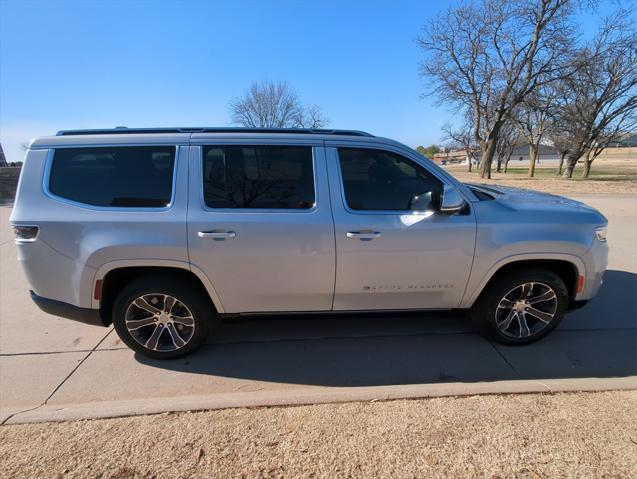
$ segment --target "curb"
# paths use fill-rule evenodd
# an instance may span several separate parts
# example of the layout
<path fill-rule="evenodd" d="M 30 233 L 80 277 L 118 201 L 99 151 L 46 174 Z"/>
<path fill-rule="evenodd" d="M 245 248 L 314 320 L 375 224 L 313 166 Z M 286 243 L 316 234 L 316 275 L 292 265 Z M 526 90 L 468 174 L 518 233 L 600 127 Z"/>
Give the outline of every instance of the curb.
<path fill-rule="evenodd" d="M 492 394 L 515 394 L 602 391 L 613 390 L 630 390 L 637 389 L 637 375 L 621 378 L 587 378 L 546 380 L 518 380 L 476 383 L 454 383 L 364 387 L 305 389 L 256 393 L 232 393 L 132 400 L 109 401 L 73 404 L 46 405 L 14 415 L 5 424 L 15 424 L 100 419 L 166 413 L 225 409 L 230 408 L 288 406 L 351 402 L 371 402 L 404 399 L 417 399 L 452 396 L 466 396 Z"/>

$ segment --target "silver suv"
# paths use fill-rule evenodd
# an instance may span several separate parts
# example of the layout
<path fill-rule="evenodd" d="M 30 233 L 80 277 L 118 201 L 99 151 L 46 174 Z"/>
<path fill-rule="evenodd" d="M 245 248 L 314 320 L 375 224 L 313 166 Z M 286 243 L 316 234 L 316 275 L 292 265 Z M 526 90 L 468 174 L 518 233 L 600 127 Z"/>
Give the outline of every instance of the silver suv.
<path fill-rule="evenodd" d="M 217 128 L 121 129 L 65 131 L 30 142 L 11 218 L 21 263 L 32 289 L 31 297 L 44 312 L 107 327 L 112 322 L 121 339 L 134 350 L 154 358 L 174 358 L 190 352 L 203 343 L 216 318 L 285 313 L 468 309 L 480 330 L 504 344 L 525 344 L 543 337 L 557 325 L 569 308 L 579 307 L 598 292 L 607 263 L 606 220 L 597 210 L 570 199 L 518 189 L 463 184 L 410 148 L 397 142 L 358 131 L 328 130 L 273 130 Z"/>

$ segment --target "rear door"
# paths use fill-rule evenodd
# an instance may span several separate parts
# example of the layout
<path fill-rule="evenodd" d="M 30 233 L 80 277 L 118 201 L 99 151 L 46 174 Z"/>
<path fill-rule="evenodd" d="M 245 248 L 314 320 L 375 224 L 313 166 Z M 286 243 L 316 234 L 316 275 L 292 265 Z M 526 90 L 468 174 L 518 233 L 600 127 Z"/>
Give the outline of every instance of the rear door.
<path fill-rule="evenodd" d="M 320 140 L 276 142 L 271 140 L 205 139 L 194 136 L 191 149 L 188 224 L 188 242 L 191 265 L 203 271 L 211 282 L 226 313 L 331 310 L 335 273 L 334 227 L 330 209 L 324 148 Z"/>

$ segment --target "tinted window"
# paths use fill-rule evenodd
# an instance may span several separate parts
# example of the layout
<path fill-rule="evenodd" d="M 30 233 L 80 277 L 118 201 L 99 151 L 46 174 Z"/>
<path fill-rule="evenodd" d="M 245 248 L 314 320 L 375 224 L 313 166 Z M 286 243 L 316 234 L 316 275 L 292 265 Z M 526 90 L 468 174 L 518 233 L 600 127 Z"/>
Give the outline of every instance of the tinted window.
<path fill-rule="evenodd" d="M 349 207 L 354 210 L 414 210 L 414 198 L 430 194 L 434 202 L 439 198 L 442 190 L 442 183 L 419 165 L 403 156 L 387 151 L 373 149 L 339 148 L 339 157 L 346 200 Z"/>
<path fill-rule="evenodd" d="M 281 146 L 209 146 L 204 148 L 203 169 L 204 194 L 205 202 L 210 208 L 270 208 L 303 209 L 311 208 L 315 201 L 312 154 L 311 147 Z"/>
<path fill-rule="evenodd" d="M 165 207 L 171 203 L 173 174 L 176 147 L 158 146 L 156 147 L 121 147 L 56 149 L 54 155 L 50 172 L 49 189 L 55 195 L 89 205 L 109 207 Z"/>

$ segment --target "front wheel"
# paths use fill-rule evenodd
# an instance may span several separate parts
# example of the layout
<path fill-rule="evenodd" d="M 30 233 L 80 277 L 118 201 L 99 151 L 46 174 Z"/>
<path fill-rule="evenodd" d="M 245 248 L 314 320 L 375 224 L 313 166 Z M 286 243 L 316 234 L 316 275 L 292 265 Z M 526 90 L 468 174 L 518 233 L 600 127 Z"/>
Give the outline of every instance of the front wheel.
<path fill-rule="evenodd" d="M 472 310 L 472 316 L 475 324 L 485 335 L 503 344 L 528 344 L 543 337 L 556 327 L 565 315 L 568 304 L 568 291 L 562 279 L 553 272 L 546 270 L 531 270 L 510 273 L 502 276 L 489 285 Z"/>
<path fill-rule="evenodd" d="M 148 276 L 135 280 L 125 287 L 117 297 L 113 309 L 113 324 L 118 335 L 130 348 L 148 357 L 158 359 L 170 359 L 184 356 L 199 347 L 206 339 L 213 314 L 209 304 L 198 290 L 187 284 L 180 283 L 167 277 L 156 277 Z"/>

